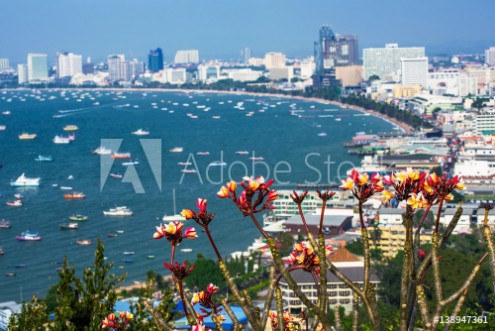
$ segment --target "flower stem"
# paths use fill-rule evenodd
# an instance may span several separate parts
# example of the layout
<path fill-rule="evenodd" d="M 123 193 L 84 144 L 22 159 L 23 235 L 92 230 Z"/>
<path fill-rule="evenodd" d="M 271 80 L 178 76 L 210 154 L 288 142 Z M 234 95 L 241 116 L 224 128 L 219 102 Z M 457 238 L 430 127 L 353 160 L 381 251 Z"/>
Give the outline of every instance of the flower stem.
<path fill-rule="evenodd" d="M 206 233 L 209 240 L 212 246 L 217 257 L 218 261 L 222 261 L 222 258 L 214 241 L 211 235 L 211 233 L 208 227 L 209 226 L 204 226 L 205 232 Z"/>
<path fill-rule="evenodd" d="M 258 229 L 265 239 L 271 238 L 270 237 L 263 229 L 256 218 L 252 212 L 248 214 Z"/>

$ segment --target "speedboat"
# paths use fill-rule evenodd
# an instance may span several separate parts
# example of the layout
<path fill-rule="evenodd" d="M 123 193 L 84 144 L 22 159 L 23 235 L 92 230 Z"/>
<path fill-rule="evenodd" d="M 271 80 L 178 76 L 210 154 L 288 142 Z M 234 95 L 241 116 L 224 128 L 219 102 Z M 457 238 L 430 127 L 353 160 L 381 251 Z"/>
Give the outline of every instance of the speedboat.
<path fill-rule="evenodd" d="M 78 240 L 75 242 L 79 245 L 91 245 L 92 243 L 92 241 L 87 239 L 85 240 Z"/>
<path fill-rule="evenodd" d="M 112 208 L 107 211 L 103 211 L 103 214 L 106 216 L 132 216 L 133 214 L 133 213 L 130 209 L 125 206 L 119 206 L 121 207 Z"/>
<path fill-rule="evenodd" d="M 37 138 L 37 134 L 23 133 L 18 136 L 20 140 L 32 140 L 36 138 Z"/>
<path fill-rule="evenodd" d="M 139 164 L 139 161 L 135 160 L 136 161 L 123 162 L 122 165 L 124 166 L 128 166 L 135 165 Z"/>
<path fill-rule="evenodd" d="M 179 164 L 177 165 L 182 166 L 189 166 L 193 164 L 190 162 L 184 162 L 182 161 L 177 163 Z"/>
<path fill-rule="evenodd" d="M 38 157 L 34 159 L 35 161 L 44 162 L 49 162 L 53 161 L 53 157 L 52 156 L 48 156 L 38 155 Z"/>
<path fill-rule="evenodd" d="M 119 153 L 115 152 L 112 154 L 112 158 L 115 159 L 127 159 L 131 158 L 131 154 L 129 153 Z"/>
<path fill-rule="evenodd" d="M 87 221 L 88 219 L 88 217 L 84 215 L 76 214 L 78 215 L 73 215 L 69 216 L 69 220 L 74 221 L 80 222 L 83 221 Z"/>
<path fill-rule="evenodd" d="M 53 140 L 54 143 L 57 144 L 68 144 L 72 141 L 71 140 L 69 137 L 65 137 L 56 135 Z"/>
<path fill-rule="evenodd" d="M 235 154 L 240 155 L 247 155 L 250 153 L 247 151 L 236 151 Z"/>
<path fill-rule="evenodd" d="M 206 151 L 200 151 L 196 153 L 198 156 L 205 156 L 210 155 L 210 152 Z"/>
<path fill-rule="evenodd" d="M 0 229 L 3 228 L 3 229 L 7 229 L 11 228 L 11 224 L 10 221 L 3 219 L 0 222 Z"/>
<path fill-rule="evenodd" d="M 23 172 L 20 177 L 17 178 L 17 180 L 10 183 L 10 186 L 18 187 L 31 186 L 39 186 L 40 178 L 27 178 Z"/>
<path fill-rule="evenodd" d="M 16 237 L 17 240 L 22 241 L 39 241 L 42 239 L 41 236 L 39 236 L 38 232 L 32 232 L 28 230 L 29 231 L 22 232 L 21 235 L 17 236 Z"/>
<path fill-rule="evenodd" d="M 140 128 L 141 129 L 135 130 L 137 131 L 132 132 L 132 134 L 137 135 L 143 136 L 144 135 L 148 135 L 151 133 L 148 131 L 144 130 Z"/>
<path fill-rule="evenodd" d="M 17 199 L 13 201 L 10 201 L 10 200 L 6 202 L 7 205 L 13 207 L 19 207 L 23 205 L 22 200 L 18 199 Z"/>
<path fill-rule="evenodd" d="M 226 166 L 227 164 L 226 162 L 220 161 L 216 161 L 212 162 L 208 165 L 213 166 Z"/>
<path fill-rule="evenodd" d="M 92 151 L 92 154 L 103 155 L 108 155 L 112 154 L 112 150 L 101 146 Z"/>
<path fill-rule="evenodd" d="M 65 131 L 75 131 L 79 129 L 76 125 L 67 125 L 62 129 Z"/>
<path fill-rule="evenodd" d="M 0 125 L 0 131 L 5 131 L 6 130 L 6 126 L 4 125 Z"/>
<path fill-rule="evenodd" d="M 183 147 L 175 147 L 169 150 L 169 151 L 173 153 L 179 153 L 183 152 Z"/>
<path fill-rule="evenodd" d="M 264 160 L 264 158 L 260 156 L 256 157 L 251 157 L 248 159 L 255 161 L 260 161 Z"/>
<path fill-rule="evenodd" d="M 69 222 L 71 223 L 65 223 L 59 224 L 60 228 L 63 230 L 74 230 L 79 228 L 79 224 L 74 222 Z"/>
<path fill-rule="evenodd" d="M 65 194 L 64 193 L 64 197 L 67 199 L 83 199 L 87 196 L 81 192 L 71 192 L 73 193 Z"/>
<path fill-rule="evenodd" d="M 182 169 L 181 171 L 182 173 L 191 174 L 196 173 L 198 172 L 194 169 Z"/>
<path fill-rule="evenodd" d="M 123 177 L 123 175 L 118 173 L 110 173 L 110 175 L 109 176 L 116 179 L 122 179 Z"/>
<path fill-rule="evenodd" d="M 124 250 L 123 255 L 133 255 L 136 253 L 133 251 L 125 251 Z"/>

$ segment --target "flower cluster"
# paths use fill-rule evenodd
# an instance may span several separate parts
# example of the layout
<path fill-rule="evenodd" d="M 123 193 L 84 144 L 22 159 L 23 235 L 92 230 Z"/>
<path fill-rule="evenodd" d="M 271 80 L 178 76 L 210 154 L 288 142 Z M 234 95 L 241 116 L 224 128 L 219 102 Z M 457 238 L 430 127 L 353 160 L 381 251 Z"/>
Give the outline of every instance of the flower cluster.
<path fill-rule="evenodd" d="M 162 224 L 156 228 L 156 231 L 153 236 L 154 239 L 160 239 L 164 237 L 169 241 L 171 245 L 175 246 L 181 243 L 184 238 L 190 239 L 194 239 L 197 237 L 197 233 L 193 227 L 186 229 L 184 235 L 182 231 L 183 227 L 183 223 L 178 221 L 174 222 L 170 222 L 168 225 Z"/>
<path fill-rule="evenodd" d="M 439 176 L 434 173 L 429 175 L 424 184 L 423 190 L 424 194 L 429 196 L 433 199 L 444 200 L 449 201 L 453 200 L 453 196 L 452 192 L 455 190 L 464 190 L 465 186 L 458 175 L 451 178 L 448 178 L 446 174 Z"/>
<path fill-rule="evenodd" d="M 316 190 L 317 194 L 318 194 L 319 198 L 325 201 L 326 201 L 332 198 L 336 193 L 336 192 L 328 190 L 324 191 L 322 191 Z"/>
<path fill-rule="evenodd" d="M 407 168 L 406 170 L 399 173 L 398 174 L 392 173 L 388 176 L 384 176 L 383 180 L 385 184 L 392 186 L 394 188 L 395 194 L 388 191 L 385 191 L 383 194 L 384 200 L 388 202 L 391 198 L 395 197 L 399 201 L 408 200 L 411 196 L 412 193 L 418 194 L 423 187 L 426 173 L 420 173 L 415 171 L 411 168 Z"/>
<path fill-rule="evenodd" d="M 214 314 L 217 319 L 221 322 L 225 320 L 225 316 L 218 314 L 222 309 L 219 304 L 214 303 L 212 300 L 212 295 L 218 292 L 218 287 L 210 282 L 207 287 L 205 291 L 201 291 L 197 293 L 194 293 L 191 303 L 193 305 L 199 304 L 203 307 L 198 309 L 203 313 L 201 314 L 198 313 L 198 317 L 201 321 L 205 318 L 212 314 Z"/>
<path fill-rule="evenodd" d="M 302 203 L 307 195 L 308 193 L 308 189 L 301 194 L 300 195 L 295 191 L 292 192 L 294 193 L 290 195 L 290 196 L 294 203 L 298 204 L 298 205 Z"/>
<path fill-rule="evenodd" d="M 283 310 L 284 329 L 285 331 L 289 331 L 293 330 L 293 325 L 294 318 L 291 316 L 287 310 Z M 278 328 L 278 313 L 275 311 L 271 311 L 270 310 L 269 315 L 271 322 L 272 330 L 277 330 Z"/>
<path fill-rule="evenodd" d="M 194 269 L 194 265 L 192 265 L 188 267 L 187 265 L 187 261 L 185 261 L 181 264 L 177 262 L 176 262 L 172 264 L 169 264 L 165 262 L 163 263 L 165 268 L 171 271 L 174 276 L 177 280 L 181 280 L 187 277 Z"/>
<path fill-rule="evenodd" d="M 353 168 L 349 177 L 344 181 L 342 181 L 342 185 L 340 187 L 345 190 L 350 190 L 355 197 L 361 202 L 364 202 L 375 193 L 380 192 L 384 190 L 382 180 L 379 174 L 375 174 L 371 176 L 371 180 L 366 173 L 361 174 Z"/>
<path fill-rule="evenodd" d="M 114 314 L 112 313 L 107 316 L 102 322 L 102 328 L 108 328 L 115 331 L 125 330 L 134 316 L 131 313 L 127 312 L 120 312 L 119 316 L 118 317 Z"/>
<path fill-rule="evenodd" d="M 229 198 L 236 204 L 245 217 L 250 214 L 257 213 L 269 209 L 274 209 L 272 202 L 278 198 L 278 193 L 274 190 L 270 190 L 270 187 L 273 183 L 273 179 L 266 182 L 264 178 L 261 176 L 255 179 L 252 177 L 244 177 L 240 185 L 244 189 L 240 195 L 236 194 L 237 184 L 233 181 L 228 183 L 220 189 L 217 195 L 220 198 Z"/>
<path fill-rule="evenodd" d="M 319 276 L 320 270 L 320 260 L 313 247 L 309 241 L 303 241 L 299 243 L 296 243 L 293 247 L 293 251 L 290 253 L 289 260 L 290 263 L 295 263 L 301 266 L 303 270 L 310 272 L 316 272 Z M 328 256 L 332 250 L 332 246 L 326 244 L 325 251 L 325 256 Z"/>
<path fill-rule="evenodd" d="M 195 212 L 189 209 L 182 210 L 181 215 L 187 220 L 193 219 L 196 223 L 204 228 L 208 226 L 215 216 L 214 214 L 208 213 L 207 208 L 207 199 L 198 198 L 196 204 L 198 209 L 198 213 Z"/>
<path fill-rule="evenodd" d="M 190 330 L 191 331 L 213 331 L 210 329 L 206 329 L 206 327 L 202 324 L 198 324 L 193 326 L 192 326 Z"/>

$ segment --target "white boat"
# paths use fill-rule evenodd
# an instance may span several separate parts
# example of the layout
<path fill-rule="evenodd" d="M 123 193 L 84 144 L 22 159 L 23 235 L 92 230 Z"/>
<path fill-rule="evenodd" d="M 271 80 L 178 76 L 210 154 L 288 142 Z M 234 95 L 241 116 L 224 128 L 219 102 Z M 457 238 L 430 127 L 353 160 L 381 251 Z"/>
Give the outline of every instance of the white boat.
<path fill-rule="evenodd" d="M 35 186 L 39 186 L 40 178 L 27 178 L 23 172 L 20 177 L 17 178 L 17 180 L 10 183 L 10 186 L 17 187 Z"/>
<path fill-rule="evenodd" d="M 195 153 L 199 156 L 206 156 L 211 154 L 207 151 L 202 151 Z"/>
<path fill-rule="evenodd" d="M 140 164 L 139 163 L 138 161 L 130 161 L 128 162 L 123 162 L 122 165 L 124 166 L 128 166 Z"/>
<path fill-rule="evenodd" d="M 212 162 L 208 165 L 213 166 L 226 166 L 227 164 L 226 162 L 220 161 L 216 161 Z"/>
<path fill-rule="evenodd" d="M 72 140 L 68 137 L 64 137 L 56 135 L 53 140 L 54 143 L 57 144 L 69 144 L 71 141 Z"/>
<path fill-rule="evenodd" d="M 162 218 L 162 220 L 165 222 L 178 222 L 176 221 L 182 222 L 186 221 L 185 216 L 184 218 L 181 214 L 177 214 L 176 209 L 175 188 L 174 190 L 173 188 L 173 201 L 174 215 L 167 216 L 166 213 Z"/>
<path fill-rule="evenodd" d="M 125 206 L 119 206 L 121 207 L 112 208 L 107 211 L 103 211 L 103 214 L 106 216 L 132 216 L 133 214 L 133 213 L 130 209 Z"/>
<path fill-rule="evenodd" d="M 250 153 L 247 151 L 236 151 L 235 154 L 240 155 L 247 155 Z"/>
<path fill-rule="evenodd" d="M 194 169 L 182 169 L 181 172 L 184 173 L 196 173 L 198 172 Z"/>
<path fill-rule="evenodd" d="M 136 135 L 145 136 L 143 135 L 148 135 L 151 133 L 148 131 L 144 130 L 140 128 L 141 129 L 135 130 L 137 131 L 132 132 L 132 134 Z"/>
<path fill-rule="evenodd" d="M 108 155 L 112 154 L 112 150 L 104 147 L 102 146 L 99 147 L 92 151 L 92 154 L 103 155 Z"/>
<path fill-rule="evenodd" d="M 169 151 L 173 153 L 179 153 L 183 152 L 183 147 L 175 147 L 169 150 Z"/>
<path fill-rule="evenodd" d="M 4 125 L 0 125 L 0 131 L 2 131 L 6 130 L 6 126 Z"/>
<path fill-rule="evenodd" d="M 192 252 L 192 248 L 184 248 L 179 250 L 182 252 L 187 252 L 185 253 Z"/>

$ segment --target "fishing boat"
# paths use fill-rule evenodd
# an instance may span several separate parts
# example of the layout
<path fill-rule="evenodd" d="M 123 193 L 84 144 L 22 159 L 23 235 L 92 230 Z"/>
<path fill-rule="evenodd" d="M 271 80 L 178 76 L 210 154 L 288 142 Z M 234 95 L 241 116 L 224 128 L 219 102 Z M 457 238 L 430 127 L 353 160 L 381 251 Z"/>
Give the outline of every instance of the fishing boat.
<path fill-rule="evenodd" d="M 77 214 L 69 216 L 69 220 L 78 222 L 87 221 L 88 219 L 88 217 L 84 215 Z"/>
<path fill-rule="evenodd" d="M 40 178 L 27 178 L 23 172 L 20 177 L 19 177 L 14 181 L 10 183 L 10 186 L 17 187 L 37 186 L 39 186 Z"/>
<path fill-rule="evenodd" d="M 87 239 L 85 240 L 78 240 L 75 242 L 79 245 L 91 245 L 92 243 L 92 241 Z"/>
<path fill-rule="evenodd" d="M 7 229 L 11 228 L 11 224 L 10 221 L 3 219 L 1 220 L 0 221 L 0 229 Z"/>
<path fill-rule="evenodd" d="M 107 211 L 103 211 L 103 214 L 106 216 L 132 216 L 133 214 L 133 213 L 130 209 L 125 206 L 119 206 L 121 207 L 112 208 Z"/>
<path fill-rule="evenodd" d="M 10 201 L 10 200 L 6 202 L 7 207 L 8 206 L 15 207 L 19 207 L 23 205 L 22 200 L 17 199 L 13 201 Z"/>
<path fill-rule="evenodd" d="M 62 129 L 65 131 L 75 131 L 79 129 L 78 126 L 74 125 L 67 125 Z"/>
<path fill-rule="evenodd" d="M 47 156 L 39 155 L 33 160 L 40 162 L 49 162 L 53 161 L 53 157 L 51 156 Z"/>
<path fill-rule="evenodd" d="M 116 179 L 122 179 L 123 177 L 123 175 L 118 173 L 110 173 L 110 175 L 109 176 Z"/>
<path fill-rule="evenodd" d="M 112 150 L 101 146 L 91 152 L 92 154 L 103 155 L 108 155 L 112 154 Z"/>
<path fill-rule="evenodd" d="M 65 199 L 74 200 L 78 200 L 83 199 L 87 196 L 81 192 L 71 192 L 73 193 L 65 194 L 64 195 Z"/>
<path fill-rule="evenodd" d="M 141 129 L 141 128 L 131 133 L 134 135 L 137 135 L 142 136 L 151 134 L 149 133 L 151 132 Z"/>
<path fill-rule="evenodd" d="M 25 133 L 23 133 L 18 136 L 20 140 L 32 140 L 36 138 L 37 138 L 37 134 Z"/>
<path fill-rule="evenodd" d="M 57 144 L 68 144 L 72 141 L 71 140 L 69 137 L 65 137 L 56 135 L 53 140 L 54 143 Z"/>
<path fill-rule="evenodd" d="M 72 222 L 70 223 L 65 223 L 59 224 L 60 228 L 63 230 L 74 230 L 79 228 L 79 224 L 77 223 Z"/>
<path fill-rule="evenodd" d="M 183 152 L 183 147 L 175 147 L 169 150 L 169 151 L 173 153 L 179 153 Z"/>
<path fill-rule="evenodd" d="M 119 153 L 115 152 L 113 153 L 112 153 L 111 157 L 114 159 L 129 159 L 131 158 L 131 154 L 129 153 Z"/>
<path fill-rule="evenodd" d="M 15 237 L 19 241 L 38 241 L 42 240 L 41 236 L 39 236 L 38 232 L 32 232 L 28 230 L 29 231 L 22 232 L 21 235 Z"/>

